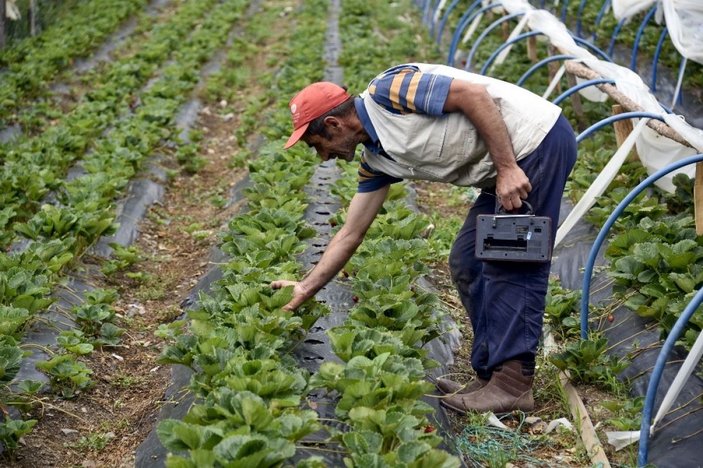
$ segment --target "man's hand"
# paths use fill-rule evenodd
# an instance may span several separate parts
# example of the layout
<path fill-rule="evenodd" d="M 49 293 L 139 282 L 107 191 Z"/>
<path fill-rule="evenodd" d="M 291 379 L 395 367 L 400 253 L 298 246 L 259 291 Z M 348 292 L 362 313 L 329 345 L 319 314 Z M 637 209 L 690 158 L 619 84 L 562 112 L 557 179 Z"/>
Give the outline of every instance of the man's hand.
<path fill-rule="evenodd" d="M 274 289 L 281 289 L 289 286 L 293 286 L 293 297 L 283 309 L 289 311 L 294 311 L 310 297 L 299 282 L 287 280 L 276 280 L 270 283 L 270 287 Z"/>
<path fill-rule="evenodd" d="M 526 199 L 529 193 L 532 189 L 529 179 L 524 172 L 519 166 L 516 165 L 510 169 L 504 168 L 498 172 L 496 184 L 496 195 L 499 202 L 504 208 L 508 212 L 515 209 L 519 209 L 522 205 L 522 200 Z"/>
<path fill-rule="evenodd" d="M 496 195 L 500 204 L 508 211 L 522 207 L 522 199 L 526 199 L 532 188 L 529 180 L 517 163 L 508 131 L 499 109 L 484 85 L 474 84 L 456 79 L 452 81 L 444 107 L 445 112 L 461 112 L 471 121 L 486 145 L 497 172 L 496 189 Z"/>

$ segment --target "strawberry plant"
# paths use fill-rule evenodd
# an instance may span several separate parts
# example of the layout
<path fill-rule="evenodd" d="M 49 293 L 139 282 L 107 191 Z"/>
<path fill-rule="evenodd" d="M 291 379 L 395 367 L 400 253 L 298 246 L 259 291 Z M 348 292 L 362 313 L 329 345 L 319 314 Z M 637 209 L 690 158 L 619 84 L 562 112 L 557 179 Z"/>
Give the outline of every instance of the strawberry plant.
<path fill-rule="evenodd" d="M 24 308 L 18 308 L 10 306 L 0 306 L 0 335 L 16 337 L 22 330 L 30 315 L 29 311 Z"/>
<path fill-rule="evenodd" d="M 68 352 L 77 355 L 86 355 L 92 353 L 94 349 L 93 345 L 87 339 L 82 331 L 73 329 L 61 332 L 57 338 L 57 345 L 63 348 Z"/>
<path fill-rule="evenodd" d="M 545 313 L 545 320 L 550 326 L 551 331 L 556 333 L 560 337 L 564 339 L 569 338 L 576 338 L 579 333 L 580 324 L 579 319 L 579 313 L 581 297 L 581 290 L 569 290 L 561 287 L 558 282 L 551 280 L 549 286 L 546 298 Z"/>
<path fill-rule="evenodd" d="M 23 353 L 17 346 L 15 339 L 8 335 L 4 336 L 0 336 L 0 384 L 4 386 L 8 384 L 13 380 L 19 369 Z"/>
<path fill-rule="evenodd" d="M 38 420 L 19 420 L 10 418 L 8 415 L 3 415 L 4 421 L 0 423 L 0 442 L 4 448 L 11 452 L 17 449 L 21 438 L 25 435 L 29 433 L 36 424 Z"/>
<path fill-rule="evenodd" d="M 609 390 L 617 390 L 619 386 L 616 376 L 628 366 L 627 362 L 606 353 L 607 341 L 605 337 L 596 337 L 596 338 L 567 343 L 566 348 L 562 352 L 550 355 L 549 361 L 562 371 L 568 371 L 571 378 L 576 382 L 587 383 L 599 385 Z"/>
<path fill-rule="evenodd" d="M 77 361 L 74 355 L 67 354 L 57 355 L 47 361 L 43 361 L 36 364 L 37 369 L 42 371 L 49 376 L 53 389 L 61 394 L 63 398 L 68 399 L 75 398 L 80 391 L 90 388 L 93 383 L 90 378 L 92 372 L 84 363 Z"/>

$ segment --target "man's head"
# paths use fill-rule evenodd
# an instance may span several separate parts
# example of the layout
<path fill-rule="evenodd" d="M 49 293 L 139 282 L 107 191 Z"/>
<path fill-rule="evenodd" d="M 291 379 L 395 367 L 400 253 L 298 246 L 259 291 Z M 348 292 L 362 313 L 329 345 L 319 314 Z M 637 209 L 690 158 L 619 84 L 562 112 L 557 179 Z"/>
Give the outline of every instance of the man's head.
<path fill-rule="evenodd" d="M 326 160 L 337 157 L 347 160 L 353 159 L 355 147 L 359 142 L 358 130 L 362 127 L 351 118 L 355 115 L 354 101 L 344 88 L 329 82 L 318 82 L 308 86 L 298 93 L 290 102 L 290 108 L 294 126 L 294 131 L 283 148 L 288 148 L 301 140 L 315 148 L 322 159 Z"/>
<path fill-rule="evenodd" d="M 294 127 L 294 130 L 284 147 L 286 149 L 292 146 L 300 140 L 307 130 L 312 121 L 328 113 L 338 106 L 351 98 L 344 88 L 330 82 L 317 82 L 306 87 L 293 97 L 289 104 Z"/>

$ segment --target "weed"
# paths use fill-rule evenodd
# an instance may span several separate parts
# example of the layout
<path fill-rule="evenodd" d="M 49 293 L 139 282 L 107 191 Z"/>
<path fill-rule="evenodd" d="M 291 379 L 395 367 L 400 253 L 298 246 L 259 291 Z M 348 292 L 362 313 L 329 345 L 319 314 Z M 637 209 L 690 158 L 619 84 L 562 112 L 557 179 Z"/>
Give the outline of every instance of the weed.
<path fill-rule="evenodd" d="M 210 197 L 210 203 L 216 207 L 221 209 L 225 207 L 227 205 L 228 201 L 226 198 L 221 195 L 217 194 Z"/>
<path fill-rule="evenodd" d="M 111 243 L 110 246 L 114 250 L 110 260 L 106 261 L 103 265 L 101 269 L 104 274 L 109 275 L 125 269 L 134 264 L 142 260 L 143 256 L 138 247 L 133 245 L 128 247 L 125 247 L 115 243 Z"/>
<path fill-rule="evenodd" d="M 73 448 L 82 451 L 102 451 L 115 436 L 111 431 L 106 433 L 91 433 L 86 436 L 81 436 L 77 442 L 70 444 L 65 444 L 66 447 Z"/>

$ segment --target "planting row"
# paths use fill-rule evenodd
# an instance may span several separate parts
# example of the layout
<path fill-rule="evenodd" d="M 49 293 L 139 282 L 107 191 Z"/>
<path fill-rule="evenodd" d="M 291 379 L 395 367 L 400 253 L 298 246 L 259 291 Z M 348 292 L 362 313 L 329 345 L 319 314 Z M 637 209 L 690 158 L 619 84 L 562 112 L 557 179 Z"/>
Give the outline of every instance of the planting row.
<path fill-rule="evenodd" d="M 66 265 L 79 256 L 102 235 L 111 233 L 114 228 L 113 201 L 120 196 L 128 181 L 140 168 L 144 160 L 166 141 L 175 139 L 174 119 L 179 108 L 199 79 L 198 69 L 225 41 L 234 21 L 242 14 L 246 1 L 231 0 L 220 3 L 180 47 L 177 56 L 142 96 L 143 103 L 133 115 L 118 122 L 112 131 L 95 143 L 95 149 L 83 160 L 84 173 L 63 184 L 61 191 L 57 192 L 55 204 L 45 204 L 37 214 L 24 223 L 14 223 L 14 229 L 30 240 L 18 250 L 0 257 L 0 284 L 2 288 L 2 320 L 5 325 L 0 354 L 8 357 L 2 361 L 3 401 L 21 400 L 21 395 L 10 396 L 7 385 L 17 372 L 22 354 L 17 342 L 30 320 L 51 303 L 50 293 L 62 278 Z M 89 370 L 76 360 L 76 356 L 88 353 L 93 346 L 110 346 L 118 343 L 122 331 L 113 323 L 115 314 L 110 305 L 115 299 L 114 292 L 97 290 L 86 297 L 86 304 L 74 309 L 71 314 L 81 330 L 62 333 L 58 340 L 61 351 L 50 360 L 37 366 L 49 375 L 53 386 L 67 399 L 90 385 Z M 31 382 L 18 383 L 18 391 L 31 394 L 36 393 L 40 387 Z M 12 430 L 3 441 L 10 448 L 21 432 Z M 6 421 L 4 427 L 9 427 L 16 422 Z"/>
<path fill-rule="evenodd" d="M 46 91 L 55 74 L 68 67 L 75 59 L 89 55 L 100 42 L 116 29 L 126 19 L 145 6 L 147 0 L 94 0 L 89 2 L 80 3 L 72 10 L 70 15 L 53 25 L 40 35 L 25 39 L 0 52 L 0 67 L 4 67 L 0 89 L 0 126 L 4 126 L 13 121 L 12 113 L 21 108 L 27 98 L 33 98 Z"/>
<path fill-rule="evenodd" d="M 274 279 L 299 277 L 300 269 L 294 258 L 304 250 L 303 240 L 315 232 L 302 221 L 305 207 L 303 189 L 317 160 L 300 147 L 283 153 L 280 139 L 290 131 L 286 98 L 321 74 L 321 58 L 304 51 L 321 51 L 325 25 L 320 21 L 321 1 L 296 13 L 298 35 L 291 47 L 291 56 L 276 81 L 278 114 L 265 126 L 272 141 L 249 166 L 253 185 L 244 191 L 249 203 L 247 213 L 232 220 L 221 248 L 233 258 L 223 267 L 224 277 L 210 297 L 201 297 L 200 307 L 188 313 L 192 323 L 186 331 L 179 323 L 161 328 L 163 336 L 171 336 L 175 343 L 164 352 L 164 360 L 191 366 L 196 373 L 190 385 L 198 400 L 183 421 L 166 421 L 159 427 L 161 441 L 176 454 L 169 458 L 168 466 L 195 466 L 231 463 L 271 466 L 293 457 L 300 466 L 325 466 L 323 455 L 328 451 L 339 452 L 351 465 L 459 466 L 456 459 L 435 448 L 441 441 L 424 416 L 432 409 L 418 399 L 431 389 L 425 378 L 426 352 L 417 347 L 438 335 L 439 320 L 431 295 L 409 289 L 418 272 L 423 270 L 418 260 L 409 271 L 402 273 L 403 256 L 427 254 L 422 241 L 407 241 L 402 250 L 392 252 L 390 241 L 369 242 L 369 250 L 359 255 L 351 273 L 361 282 L 354 286 L 360 301 L 345 324 L 328 331 L 333 349 L 343 363 L 324 363 L 312 377 L 290 355 L 325 308 L 309 301 L 293 315 L 280 309 L 292 297 L 289 289 L 275 292 L 264 286 Z M 339 398 L 335 411 L 338 421 L 320 420 L 304 396 L 319 387 Z M 416 219 L 406 210 L 389 212 L 381 230 L 400 229 L 411 238 L 428 222 Z M 296 445 L 307 452 L 320 450 L 321 456 L 300 460 L 295 454 Z M 311 70 L 293 65 L 307 62 Z"/>

